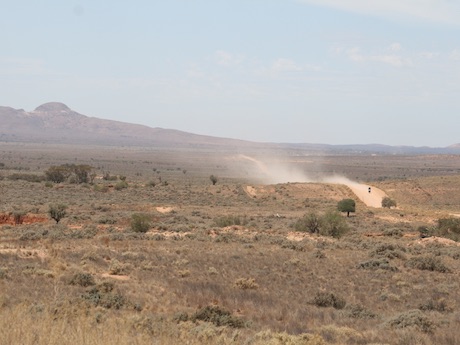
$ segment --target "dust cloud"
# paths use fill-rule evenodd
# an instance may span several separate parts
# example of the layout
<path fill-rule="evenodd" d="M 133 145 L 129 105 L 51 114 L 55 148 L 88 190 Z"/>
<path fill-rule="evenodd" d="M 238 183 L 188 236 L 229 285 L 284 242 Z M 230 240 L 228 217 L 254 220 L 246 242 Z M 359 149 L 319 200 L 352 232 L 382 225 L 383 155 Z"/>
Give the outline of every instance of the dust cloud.
<path fill-rule="evenodd" d="M 242 168 L 246 170 L 247 173 L 266 184 L 271 184 L 293 182 L 315 182 L 310 177 L 298 168 L 275 159 L 271 159 L 264 162 L 260 160 L 246 155 L 241 154 L 236 157 L 236 161 L 240 161 L 240 163 L 246 163 Z"/>
<path fill-rule="evenodd" d="M 299 168 L 293 165 L 273 158 L 267 159 L 263 161 L 243 154 L 233 157 L 233 160 L 236 165 L 238 170 L 244 170 L 246 174 L 260 181 L 265 184 L 270 184 L 294 182 L 307 183 L 320 183 L 343 184 L 349 186 L 360 186 L 360 184 L 340 175 L 334 175 L 322 177 L 310 176 Z"/>
<path fill-rule="evenodd" d="M 246 169 L 246 173 L 252 178 L 256 178 L 265 184 L 270 184 L 294 182 L 306 183 L 311 182 L 317 183 L 340 184 L 349 187 L 354 194 L 364 203 L 368 206 L 376 208 L 380 208 L 382 199 L 387 195 L 383 190 L 353 181 L 343 176 L 337 174 L 326 176 L 317 175 L 314 177 L 309 176 L 302 170 L 292 164 L 271 159 L 265 162 L 246 155 L 238 155 L 233 161 L 238 169 Z"/>

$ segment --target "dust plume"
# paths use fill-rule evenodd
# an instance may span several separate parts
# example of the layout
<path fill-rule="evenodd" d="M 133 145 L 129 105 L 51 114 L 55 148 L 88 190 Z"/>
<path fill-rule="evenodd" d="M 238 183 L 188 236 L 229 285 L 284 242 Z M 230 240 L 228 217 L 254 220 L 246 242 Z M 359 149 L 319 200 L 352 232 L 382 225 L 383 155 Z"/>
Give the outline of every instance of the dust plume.
<path fill-rule="evenodd" d="M 246 155 L 241 154 L 234 158 L 241 164 L 241 168 L 245 170 L 250 175 L 266 184 L 284 183 L 291 182 L 313 182 L 315 181 L 300 169 L 292 165 L 284 163 L 275 159 L 266 160 L 265 162 Z"/>
<path fill-rule="evenodd" d="M 310 176 L 299 168 L 293 165 L 274 158 L 266 159 L 264 161 L 242 154 L 241 154 L 233 158 L 234 163 L 238 162 L 235 167 L 236 169 L 243 170 L 250 176 L 261 181 L 265 184 L 270 184 L 294 182 L 299 182 L 303 183 L 314 182 L 322 183 L 341 184 L 351 187 L 357 187 L 362 185 L 357 182 L 355 182 L 343 176 L 337 175 L 314 177 Z"/>

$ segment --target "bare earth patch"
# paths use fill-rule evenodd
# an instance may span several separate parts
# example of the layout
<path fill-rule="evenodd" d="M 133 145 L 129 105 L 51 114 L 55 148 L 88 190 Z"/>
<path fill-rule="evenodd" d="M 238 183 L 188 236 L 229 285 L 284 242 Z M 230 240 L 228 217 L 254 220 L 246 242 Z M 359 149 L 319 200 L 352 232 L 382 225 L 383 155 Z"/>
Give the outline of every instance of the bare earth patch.
<path fill-rule="evenodd" d="M 288 240 L 295 241 L 299 242 L 305 239 L 307 239 L 314 242 L 320 242 L 318 241 L 327 242 L 334 242 L 334 239 L 325 237 L 323 236 L 315 236 L 311 234 L 307 233 L 299 232 L 289 232 L 286 237 Z"/>
<path fill-rule="evenodd" d="M 101 274 L 101 277 L 106 278 L 111 278 L 116 280 L 125 281 L 130 280 L 130 277 L 125 275 L 112 275 L 108 273 L 105 273 Z"/>
<path fill-rule="evenodd" d="M 26 259 L 29 258 L 39 258 L 42 260 L 48 257 L 44 250 L 34 249 L 12 248 L 8 248 L 6 249 L 0 249 L 0 254 L 15 254 L 20 258 Z"/>
<path fill-rule="evenodd" d="M 156 210 L 161 213 L 165 214 L 166 213 L 171 213 L 169 212 L 173 211 L 173 207 L 156 207 Z"/>
<path fill-rule="evenodd" d="M 417 244 L 424 245 L 424 246 L 428 244 L 435 243 L 447 246 L 460 246 L 460 243 L 456 242 L 456 241 L 445 238 L 438 237 L 432 236 L 434 237 L 429 237 L 417 240 L 415 243 Z"/>
<path fill-rule="evenodd" d="M 250 186 L 246 186 L 245 190 L 247 194 L 251 197 L 256 197 L 257 195 L 256 189 L 254 187 Z"/>

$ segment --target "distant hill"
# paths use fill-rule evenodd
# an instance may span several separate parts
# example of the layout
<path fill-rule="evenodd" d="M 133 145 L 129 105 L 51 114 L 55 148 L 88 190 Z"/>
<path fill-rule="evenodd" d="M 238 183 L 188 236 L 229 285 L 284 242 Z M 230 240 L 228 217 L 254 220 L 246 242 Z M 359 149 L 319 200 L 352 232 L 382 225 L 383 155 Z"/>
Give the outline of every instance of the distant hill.
<path fill-rule="evenodd" d="M 85 116 L 72 110 L 64 104 L 56 102 L 52 102 L 41 105 L 31 112 L 27 112 L 22 109 L 17 110 L 9 107 L 0 107 L 0 141 L 19 142 L 32 142 L 78 144 L 112 145 L 123 146 L 187 147 L 211 147 L 220 146 L 224 147 L 241 146 L 257 146 L 261 144 L 232 139 L 227 139 L 194 134 L 171 129 L 153 128 L 147 126 Z"/>
<path fill-rule="evenodd" d="M 399 147 L 375 144 L 363 145 L 345 145 L 274 143 L 262 143 L 194 134 L 173 129 L 153 128 L 147 126 L 85 116 L 71 109 L 63 103 L 51 102 L 39 106 L 33 111 L 28 112 L 22 109 L 14 109 L 10 107 L 0 106 L 0 142 L 19 142 L 100 145 L 117 146 L 137 146 L 171 148 L 208 149 L 223 149 L 227 150 L 242 149 L 274 149 L 289 150 L 294 154 L 298 151 L 303 153 L 308 152 L 314 153 L 345 154 L 373 153 L 386 154 L 460 153 L 460 144 L 455 144 L 445 148 L 416 147 L 404 146 Z"/>

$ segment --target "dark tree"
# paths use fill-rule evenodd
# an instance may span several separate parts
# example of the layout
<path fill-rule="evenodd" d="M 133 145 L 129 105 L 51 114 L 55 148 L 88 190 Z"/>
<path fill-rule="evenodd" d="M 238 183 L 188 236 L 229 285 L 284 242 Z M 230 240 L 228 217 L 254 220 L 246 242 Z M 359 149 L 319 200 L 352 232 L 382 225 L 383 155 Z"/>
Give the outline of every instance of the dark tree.
<path fill-rule="evenodd" d="M 339 201 L 337 206 L 339 211 L 342 212 L 347 212 L 347 217 L 349 217 L 350 212 L 355 212 L 355 209 L 356 205 L 354 200 L 352 199 L 344 199 L 340 201 Z"/>
<path fill-rule="evenodd" d="M 218 180 L 217 176 L 213 175 L 210 175 L 210 179 L 213 185 L 214 185 L 216 184 Z"/>

